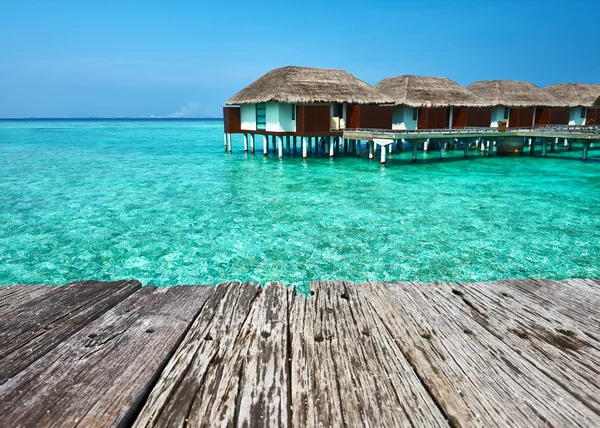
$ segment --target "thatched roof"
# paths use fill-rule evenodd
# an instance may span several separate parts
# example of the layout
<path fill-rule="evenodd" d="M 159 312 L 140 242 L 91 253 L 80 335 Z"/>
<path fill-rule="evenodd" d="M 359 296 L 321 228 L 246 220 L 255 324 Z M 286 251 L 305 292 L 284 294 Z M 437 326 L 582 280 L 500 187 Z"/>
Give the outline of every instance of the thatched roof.
<path fill-rule="evenodd" d="M 595 101 L 593 105 L 594 108 L 600 108 L 600 95 Z"/>
<path fill-rule="evenodd" d="M 600 84 L 591 84 L 569 83 L 564 84 L 552 84 L 543 89 L 550 93 L 564 103 L 566 107 L 591 107 L 596 100 L 596 99 L 600 97 Z"/>
<path fill-rule="evenodd" d="M 525 107 L 534 107 L 538 106 L 551 107 L 565 107 L 564 103 L 559 100 L 549 93 L 529 82 L 509 80 L 488 80 L 475 82 L 466 87 L 470 91 L 476 95 L 488 106 Z"/>
<path fill-rule="evenodd" d="M 484 105 L 476 96 L 457 83 L 447 78 L 437 77 L 406 75 L 384 79 L 373 87 L 394 100 L 395 105 L 406 105 L 412 107 L 445 107 L 449 106 L 468 107 L 476 107 Z"/>
<path fill-rule="evenodd" d="M 391 100 L 377 91 L 372 87 L 349 73 L 342 70 L 288 66 L 272 70 L 240 91 L 225 103 L 229 105 L 251 104 L 269 102 L 296 103 L 329 103 L 333 102 L 361 104 L 391 104 Z"/>

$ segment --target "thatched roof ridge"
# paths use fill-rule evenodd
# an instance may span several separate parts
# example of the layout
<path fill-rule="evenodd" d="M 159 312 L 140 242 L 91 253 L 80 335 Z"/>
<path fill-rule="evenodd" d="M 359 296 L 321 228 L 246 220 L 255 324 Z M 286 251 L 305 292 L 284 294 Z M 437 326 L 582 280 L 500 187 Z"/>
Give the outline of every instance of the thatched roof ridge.
<path fill-rule="evenodd" d="M 600 84 L 564 83 L 566 84 L 553 84 L 544 88 L 544 90 L 550 93 L 566 105 L 566 107 L 591 107 L 600 95 Z"/>
<path fill-rule="evenodd" d="M 240 91 L 225 103 L 229 105 L 251 104 L 269 102 L 294 103 L 329 103 L 333 102 L 363 104 L 391 104 L 391 100 L 368 84 L 343 70 L 303 67 L 289 66 L 272 70 Z"/>
<path fill-rule="evenodd" d="M 538 106 L 549 107 L 565 107 L 565 103 L 556 98 L 548 92 L 529 82 L 510 80 L 489 80 L 475 82 L 465 87 L 476 95 L 488 106 L 525 107 L 534 107 Z"/>
<path fill-rule="evenodd" d="M 386 78 L 374 86 L 377 90 L 390 97 L 394 100 L 395 105 L 406 105 L 410 107 L 445 107 L 449 106 L 466 107 L 474 107 L 485 106 L 476 96 L 457 83 L 447 78 L 441 77 L 406 75 Z"/>

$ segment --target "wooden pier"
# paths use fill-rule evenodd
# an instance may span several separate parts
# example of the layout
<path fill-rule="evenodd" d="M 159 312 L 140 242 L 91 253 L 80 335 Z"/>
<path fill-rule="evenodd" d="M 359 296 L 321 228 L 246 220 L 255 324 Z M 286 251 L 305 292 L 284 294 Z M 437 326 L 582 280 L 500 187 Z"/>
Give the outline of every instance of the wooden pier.
<path fill-rule="evenodd" d="M 354 283 L 343 281 L 312 282 L 309 298 L 281 284 L 225 283 L 213 286 L 143 287 L 136 280 L 107 283 L 88 281 L 61 286 L 17 285 L 0 287 L 0 426 L 136 426 L 528 426 L 600 427 L 600 280 L 515 280 L 486 283 Z"/>
<path fill-rule="evenodd" d="M 511 128 L 501 131 L 497 128 L 473 128 L 402 130 L 370 129 L 348 129 L 337 131 L 335 135 L 300 137 L 293 135 L 262 135 L 263 155 L 275 154 L 280 158 L 297 152 L 305 159 L 311 154 L 333 157 L 340 153 L 360 155 L 364 151 L 372 161 L 380 150 L 381 163 L 386 164 L 386 154 L 392 154 L 395 146 L 397 151 L 403 151 L 406 143 L 411 147 L 413 162 L 417 160 L 418 151 L 439 150 L 440 159 L 444 159 L 448 149 L 461 149 L 464 153 L 464 157 L 468 157 L 470 152 L 474 150 L 491 155 L 496 154 L 521 155 L 527 146 L 530 155 L 534 155 L 537 145 L 543 158 L 563 145 L 570 152 L 574 144 L 581 145 L 582 160 L 587 160 L 592 143 L 600 143 L 600 126 L 550 125 L 524 128 Z M 255 154 L 255 142 L 257 135 L 250 133 L 244 133 L 244 151 Z M 232 152 L 231 134 L 225 134 L 224 146 L 225 152 Z"/>

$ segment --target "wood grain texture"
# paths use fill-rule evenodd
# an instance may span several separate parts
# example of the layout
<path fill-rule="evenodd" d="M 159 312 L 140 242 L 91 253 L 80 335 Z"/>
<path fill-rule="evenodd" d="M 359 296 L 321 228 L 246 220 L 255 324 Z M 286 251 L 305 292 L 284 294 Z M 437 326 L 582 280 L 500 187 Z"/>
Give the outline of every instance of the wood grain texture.
<path fill-rule="evenodd" d="M 9 313 L 15 311 L 19 306 L 30 303 L 39 297 L 53 290 L 56 287 L 34 284 L 16 284 L 12 285 L 0 286 L 0 319 L 4 319 Z"/>
<path fill-rule="evenodd" d="M 0 426 L 281 426 L 600 426 L 600 280 L 574 279 L 560 282 L 545 280 L 516 280 L 487 283 L 367 283 L 359 285 L 344 281 L 312 282 L 312 296 L 306 297 L 278 283 L 223 283 L 214 288 L 187 286 L 167 288 L 141 287 L 137 282 L 99 283 L 94 281 L 47 288 L 0 287 Z"/>
<path fill-rule="evenodd" d="M 287 426 L 289 409 L 287 383 L 287 290 L 282 284 L 270 284 L 263 290 L 255 283 L 227 283 L 219 285 L 161 376 L 134 426 L 200 426 L 210 424 L 228 426 Z"/>
<path fill-rule="evenodd" d="M 123 281 L 106 283 L 94 281 L 87 281 L 69 284 L 61 287 L 56 287 L 51 291 L 35 298 L 0 318 L 0 385 L 54 348 L 61 342 L 122 301 L 141 287 L 139 281 Z"/>
<path fill-rule="evenodd" d="M 565 390 L 560 383 L 549 377 L 500 338 L 482 326 L 488 315 L 480 309 L 459 299 L 444 285 L 404 283 L 366 283 L 361 286 L 360 293 L 371 303 L 427 386 L 430 393 L 441 406 L 453 425 L 496 426 L 597 426 L 600 421 L 598 414 Z"/>
<path fill-rule="evenodd" d="M 456 300 L 463 304 L 462 310 L 468 313 L 479 312 L 475 318 L 482 327 L 501 340 L 518 353 L 518 355 L 561 386 L 565 391 L 600 415 L 600 343 L 587 336 L 578 328 L 576 323 L 556 310 L 555 305 L 543 306 L 519 291 L 516 287 L 504 284 L 488 283 L 462 284 L 456 283 L 438 285 L 448 295 L 454 295 Z M 549 287 L 564 287 L 564 284 L 556 283 Z M 600 305 L 599 298 L 595 304 Z"/>
<path fill-rule="evenodd" d="M 129 423 L 149 393 L 156 376 L 165 365 L 213 289 L 211 286 L 182 286 L 167 288 L 144 287 L 92 322 L 32 364 L 9 381 L 0 386 L 0 406 L 2 410 L 2 424 L 9 426 L 85 426 L 104 427 Z"/>
<path fill-rule="evenodd" d="M 311 283 L 311 297 L 290 296 L 290 329 L 292 355 L 291 382 L 293 410 L 293 426 L 359 426 L 368 425 L 405 426 L 447 426 L 445 419 L 385 327 L 366 302 L 359 297 L 358 289 L 353 283 L 340 281 L 323 281 Z"/>

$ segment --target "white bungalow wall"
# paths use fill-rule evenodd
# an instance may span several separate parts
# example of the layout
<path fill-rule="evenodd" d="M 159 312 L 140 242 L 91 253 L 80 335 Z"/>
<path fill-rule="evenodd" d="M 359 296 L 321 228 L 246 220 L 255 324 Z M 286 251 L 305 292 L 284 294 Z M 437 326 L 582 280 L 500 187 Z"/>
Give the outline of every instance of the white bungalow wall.
<path fill-rule="evenodd" d="M 570 112 L 569 125 L 585 125 L 586 117 L 582 118 L 581 116 L 582 110 L 583 107 L 576 107 L 570 109 Z"/>
<path fill-rule="evenodd" d="M 240 106 L 241 130 L 256 131 L 256 104 L 245 104 Z"/>
<path fill-rule="evenodd" d="M 501 120 L 507 120 L 508 123 L 508 118 L 505 119 L 504 112 L 505 114 L 505 107 L 502 106 L 492 107 L 491 122 L 490 127 L 498 127 L 500 119 Z M 507 125 L 510 126 L 510 124 Z"/>
<path fill-rule="evenodd" d="M 397 130 L 416 130 L 418 125 L 418 120 L 413 120 L 413 107 L 401 105 L 402 106 L 394 106 L 393 111 L 392 125 L 392 129 Z"/>
<path fill-rule="evenodd" d="M 292 119 L 292 111 L 293 105 L 284 103 L 266 103 L 266 130 L 270 132 L 296 132 L 296 121 Z"/>

